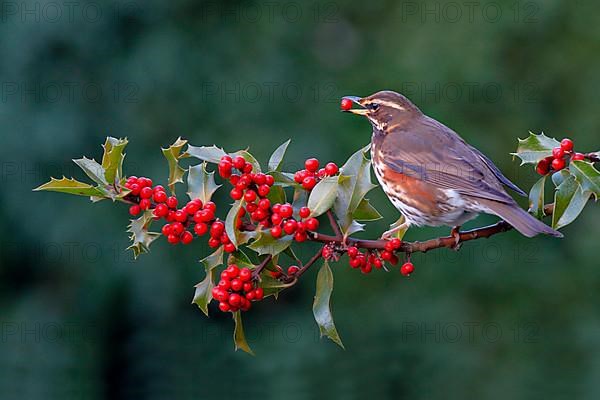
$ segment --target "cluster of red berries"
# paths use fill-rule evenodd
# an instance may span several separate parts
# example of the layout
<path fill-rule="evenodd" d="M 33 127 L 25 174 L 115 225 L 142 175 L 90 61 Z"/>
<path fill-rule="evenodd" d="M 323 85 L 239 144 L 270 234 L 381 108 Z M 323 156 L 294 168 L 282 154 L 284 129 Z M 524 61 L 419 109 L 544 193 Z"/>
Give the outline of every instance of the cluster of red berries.
<path fill-rule="evenodd" d="M 565 168 L 567 160 L 569 159 L 573 161 L 581 161 L 585 159 L 585 154 L 573 152 L 574 145 L 572 139 L 565 138 L 560 143 L 560 147 L 555 147 L 552 151 L 552 156 L 547 157 L 538 162 L 536 169 L 537 173 L 541 175 L 546 175 L 552 171 L 559 171 Z"/>
<path fill-rule="evenodd" d="M 299 214 L 300 220 L 294 219 L 293 214 L 294 210 L 291 204 L 287 203 L 283 204 L 275 204 L 272 208 L 271 222 L 272 226 L 270 233 L 273 238 L 279 238 L 285 235 L 294 235 L 294 240 L 297 242 L 305 242 L 308 238 L 307 231 L 316 231 L 319 226 L 319 222 L 315 217 L 310 217 L 311 211 L 308 207 L 301 207 L 298 214 Z"/>
<path fill-rule="evenodd" d="M 248 311 L 251 307 L 251 301 L 259 301 L 263 299 L 264 293 L 263 288 L 256 286 L 252 278 L 252 271 L 248 268 L 239 268 L 236 264 L 231 264 L 220 274 L 221 278 L 218 284 L 212 290 L 213 298 L 219 301 L 219 309 L 224 312 Z"/>
<path fill-rule="evenodd" d="M 175 196 L 168 196 L 163 186 L 159 185 L 153 187 L 151 179 L 144 177 L 139 178 L 132 176 L 127 179 L 125 186 L 131 191 L 127 198 L 134 203 L 129 210 L 131 215 L 136 216 L 143 210 L 151 209 L 156 220 L 165 219 L 168 223 L 162 227 L 162 233 L 170 244 L 190 244 L 194 238 L 194 233 L 199 237 L 209 233 L 210 237 L 208 244 L 211 248 L 216 248 L 222 245 L 224 250 L 230 253 L 236 250 L 225 232 L 225 225 L 215 217 L 216 205 L 212 202 L 204 203 L 198 199 L 191 200 L 180 209 L 177 208 L 179 202 Z"/>
<path fill-rule="evenodd" d="M 294 175 L 294 181 L 299 184 L 301 184 L 303 188 L 309 191 L 312 190 L 318 181 L 328 176 L 333 176 L 337 174 L 339 170 L 338 166 L 332 162 L 327 163 L 325 167 L 321 168 L 319 162 L 316 158 L 310 158 L 305 161 L 305 169 L 297 171 Z"/>

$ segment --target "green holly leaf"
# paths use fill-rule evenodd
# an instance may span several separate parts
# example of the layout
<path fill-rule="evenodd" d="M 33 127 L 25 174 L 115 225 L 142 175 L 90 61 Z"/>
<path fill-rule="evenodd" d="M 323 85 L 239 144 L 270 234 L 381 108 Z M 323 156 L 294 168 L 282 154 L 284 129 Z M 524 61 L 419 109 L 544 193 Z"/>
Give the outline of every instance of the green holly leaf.
<path fill-rule="evenodd" d="M 567 225 L 574 221 L 584 208 L 591 194 L 591 192 L 583 190 L 581 185 L 573 175 L 570 175 L 560 184 L 556 190 L 552 225 L 554 229 L 558 229 Z"/>
<path fill-rule="evenodd" d="M 378 220 L 382 218 L 381 214 L 370 204 L 369 200 L 365 198 L 361 201 L 356 209 L 352 215 L 355 220 L 364 221 L 373 221 Z"/>
<path fill-rule="evenodd" d="M 544 211 L 544 207 L 545 203 L 544 194 L 545 183 L 547 176 L 544 176 L 538 180 L 531 189 L 529 195 L 529 212 L 533 214 L 536 218 L 540 219 L 545 216 Z"/>
<path fill-rule="evenodd" d="M 287 140 L 274 151 L 270 158 L 268 163 L 268 167 L 269 171 L 280 171 L 282 162 L 286 152 L 288 146 L 291 140 Z"/>
<path fill-rule="evenodd" d="M 225 222 L 226 232 L 232 243 L 237 247 L 248 242 L 251 239 L 256 237 L 256 232 L 243 232 L 237 229 L 236 225 L 237 217 L 240 211 L 242 206 L 242 202 L 238 200 L 233 204 L 228 213 Z"/>
<path fill-rule="evenodd" d="M 293 174 L 289 173 L 286 173 L 278 171 L 272 171 L 268 174 L 273 176 L 275 183 L 275 185 L 285 187 L 293 186 L 300 187 L 300 185 L 299 185 L 294 181 Z"/>
<path fill-rule="evenodd" d="M 312 217 L 316 217 L 325 213 L 332 207 L 336 199 L 338 188 L 338 176 L 333 176 L 324 178 L 314 187 L 309 196 L 307 206 L 310 208 Z"/>
<path fill-rule="evenodd" d="M 168 185 L 172 193 L 176 192 L 175 191 L 175 183 L 183 183 L 183 176 L 186 170 L 179 165 L 179 160 L 184 157 L 181 153 L 183 146 L 187 145 L 187 140 L 183 140 L 180 136 L 172 145 L 167 148 L 162 148 L 162 152 L 164 156 L 167 160 L 169 166 L 169 170 Z"/>
<path fill-rule="evenodd" d="M 392 224 L 391 224 L 389 229 L 392 230 L 397 228 L 403 225 L 406 221 L 405 217 L 402 214 L 399 219 Z M 401 239 L 402 240 L 408 229 L 408 226 L 403 228 L 395 231 L 394 235 L 392 236 L 395 238 Z"/>
<path fill-rule="evenodd" d="M 87 176 L 95 182 L 100 185 L 108 185 L 105 175 L 106 173 L 102 165 L 97 162 L 93 159 L 89 159 L 84 157 L 80 159 L 74 159 L 73 162 L 79 166 L 83 170 Z"/>
<path fill-rule="evenodd" d="M 278 186 L 274 185 L 275 186 L 272 186 L 267 197 L 271 203 L 271 204 L 275 204 L 278 203 L 282 204 L 286 202 L 286 195 L 284 190 L 282 186 Z"/>
<path fill-rule="evenodd" d="M 195 285 L 195 291 L 192 303 L 198 306 L 207 317 L 208 315 L 208 305 L 212 299 L 212 290 L 214 286 L 214 269 L 223 264 L 223 248 L 219 247 L 215 252 L 200 261 L 203 265 L 205 269 L 206 275 L 203 281 Z"/>
<path fill-rule="evenodd" d="M 357 229 L 352 215 L 369 191 L 376 187 L 371 180 L 371 161 L 365 157 L 370 148 L 369 144 L 353 154 L 340 169 L 341 176 L 338 188 L 338 191 L 334 205 L 334 210 L 340 224 L 340 227 L 345 236 L 349 235 L 351 230 Z"/>
<path fill-rule="evenodd" d="M 344 348 L 343 344 L 337 331 L 333 320 L 330 305 L 330 300 L 333 289 L 333 274 L 327 262 L 324 262 L 317 275 L 316 290 L 313 306 L 313 311 L 314 317 L 319 327 L 321 337 L 326 336 L 341 347 Z"/>
<path fill-rule="evenodd" d="M 270 275 L 269 271 L 264 271 L 261 275 L 260 287 L 262 287 L 264 291 L 264 297 L 272 296 L 277 299 L 279 293 L 286 288 L 293 286 L 297 282 L 294 280 L 288 283 L 284 283 L 279 280 L 274 278 Z"/>
<path fill-rule="evenodd" d="M 185 153 L 182 157 L 194 157 L 207 162 L 218 164 L 223 156 L 228 154 L 221 148 L 214 146 L 196 146 L 188 145 Z"/>
<path fill-rule="evenodd" d="M 217 185 L 214 178 L 215 173 L 206 171 L 207 162 L 202 163 L 191 167 L 190 166 L 187 179 L 188 181 L 188 195 L 192 200 L 196 199 L 200 199 L 204 204 L 210 201 L 214 192 L 222 185 Z"/>
<path fill-rule="evenodd" d="M 233 318 L 235 323 L 234 334 L 234 338 L 235 350 L 241 350 L 251 355 L 255 355 L 251 349 L 246 340 L 242 322 L 241 314 L 239 310 L 233 314 Z"/>
<path fill-rule="evenodd" d="M 600 195 L 600 172 L 595 169 L 592 163 L 584 161 L 572 161 L 570 164 L 569 169 L 581 185 L 584 192 L 588 192 L 594 195 L 594 199 L 598 199 Z"/>
<path fill-rule="evenodd" d="M 104 168 L 106 181 L 110 184 L 117 182 L 123 177 L 122 167 L 125 156 L 123 152 L 128 143 L 127 138 L 123 139 L 119 139 L 108 136 L 104 145 L 103 144 L 104 152 L 102 159 L 102 167 Z"/>
<path fill-rule="evenodd" d="M 552 155 L 552 148 L 560 146 L 560 142 L 553 138 L 549 138 L 542 133 L 538 135 L 530 132 L 530 135 L 524 139 L 518 139 L 518 144 L 517 151 L 511 155 L 521 158 L 521 165 L 528 164 L 536 164 L 541 160 Z"/>
<path fill-rule="evenodd" d="M 41 185 L 34 189 L 34 191 L 51 191 L 75 195 L 95 197 L 104 197 L 104 193 L 99 189 L 88 184 L 77 181 L 72 178 L 69 179 L 64 177 L 60 179 L 51 178 L 51 181 Z"/>
<path fill-rule="evenodd" d="M 256 252 L 260 255 L 268 254 L 272 255 L 276 255 L 284 251 L 292 244 L 293 238 L 291 235 L 286 236 L 276 239 L 272 237 L 269 231 L 259 231 L 257 234 L 257 239 L 248 246 L 248 247 Z"/>
<path fill-rule="evenodd" d="M 253 155 L 251 154 L 246 150 L 241 150 L 232 154 L 232 157 L 241 156 L 248 162 L 253 165 L 253 173 L 259 173 L 261 172 L 261 168 L 259 163 Z"/>
<path fill-rule="evenodd" d="M 127 232 L 131 234 L 130 237 L 132 244 L 126 249 L 132 250 L 134 254 L 134 258 L 138 258 L 140 254 L 147 253 L 149 252 L 151 243 L 159 237 L 161 233 L 149 232 L 148 230 L 154 218 L 151 210 L 146 210 L 139 218 L 132 220 L 128 228 Z"/>

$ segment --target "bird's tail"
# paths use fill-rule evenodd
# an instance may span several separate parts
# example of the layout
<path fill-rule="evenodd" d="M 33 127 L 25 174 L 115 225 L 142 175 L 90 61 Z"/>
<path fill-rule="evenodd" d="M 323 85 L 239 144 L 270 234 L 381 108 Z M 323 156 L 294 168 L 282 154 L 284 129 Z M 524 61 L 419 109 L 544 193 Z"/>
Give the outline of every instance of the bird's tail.
<path fill-rule="evenodd" d="M 507 222 L 522 234 L 528 237 L 532 237 L 538 234 L 545 234 L 557 237 L 563 237 L 563 234 L 546 225 L 521 208 L 515 203 L 510 204 L 489 200 L 480 199 L 479 202 L 486 207 L 492 212 Z"/>

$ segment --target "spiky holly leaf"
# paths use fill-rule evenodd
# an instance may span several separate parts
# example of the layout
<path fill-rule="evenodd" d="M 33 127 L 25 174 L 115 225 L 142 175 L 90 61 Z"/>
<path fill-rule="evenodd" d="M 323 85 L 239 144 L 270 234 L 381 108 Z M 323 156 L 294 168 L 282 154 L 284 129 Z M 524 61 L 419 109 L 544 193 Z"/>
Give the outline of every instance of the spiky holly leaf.
<path fill-rule="evenodd" d="M 581 185 L 584 192 L 588 192 L 594 195 L 594 199 L 598 199 L 600 196 L 600 172 L 594 168 L 592 163 L 584 161 L 572 161 L 570 164 L 569 169 Z"/>
<path fill-rule="evenodd" d="M 270 271 L 264 271 L 261 275 L 260 287 L 262 287 L 264 291 L 264 297 L 273 296 L 277 299 L 279 292 L 286 288 L 292 286 L 297 282 L 294 280 L 288 283 L 284 283 L 279 280 L 274 278 L 270 275 Z"/>
<path fill-rule="evenodd" d="M 275 186 L 272 186 L 267 197 L 271 203 L 271 204 L 275 204 L 278 203 L 282 204 L 286 202 L 286 194 L 283 188 L 284 187 L 273 185 Z"/>
<path fill-rule="evenodd" d="M 518 139 L 518 144 L 517 151 L 511 155 L 521 158 L 521 165 L 528 164 L 536 164 L 544 158 L 552 155 L 552 149 L 561 145 L 556 139 L 545 136 L 544 133 L 537 135 L 531 132 L 530 135 L 524 139 Z"/>
<path fill-rule="evenodd" d="M 128 143 L 127 138 L 119 139 L 111 137 L 107 137 L 104 146 L 103 144 L 104 151 L 102 159 L 102 167 L 104 168 L 106 181 L 110 184 L 117 182 L 123 177 L 122 167 L 125 156 L 123 152 Z"/>
<path fill-rule="evenodd" d="M 251 349 L 246 340 L 242 322 L 241 314 L 239 310 L 233 314 L 232 312 L 235 325 L 234 332 L 234 338 L 235 350 L 241 350 L 251 355 L 255 355 Z"/>
<path fill-rule="evenodd" d="M 223 264 L 223 248 L 219 247 L 215 252 L 200 261 L 204 266 L 206 274 L 204 280 L 197 284 L 192 302 L 198 306 L 207 317 L 208 315 L 208 305 L 212 299 L 212 290 L 214 286 L 214 269 Z"/>
<path fill-rule="evenodd" d="M 355 220 L 364 221 L 373 221 L 378 220 L 382 218 L 381 214 L 371 205 L 369 200 L 365 198 L 361 201 L 356 209 L 352 215 Z"/>
<path fill-rule="evenodd" d="M 89 159 L 84 157 L 80 159 L 74 159 L 73 162 L 77 165 L 84 171 L 87 176 L 95 182 L 100 185 L 108 185 L 106 178 L 106 172 L 102 165 L 97 162 L 93 159 Z"/>
<path fill-rule="evenodd" d="M 88 184 L 77 181 L 75 179 L 63 177 L 62 179 L 51 178 L 51 181 L 41 185 L 34 189 L 34 191 L 51 191 L 75 195 L 94 197 L 104 197 L 104 193 L 99 189 Z"/>
<path fill-rule="evenodd" d="M 167 148 L 161 148 L 162 152 L 168 163 L 169 169 L 168 185 L 172 193 L 176 192 L 175 191 L 175 183 L 183 183 L 183 176 L 186 170 L 179 165 L 179 160 L 183 158 L 182 151 L 183 146 L 187 145 L 187 140 L 183 140 L 180 136 L 172 145 Z"/>
<path fill-rule="evenodd" d="M 311 217 L 316 217 L 325 213 L 334 205 L 338 191 L 338 184 L 339 176 L 332 176 L 330 177 L 325 177 L 314 187 L 309 196 L 307 205 L 311 212 Z"/>
<path fill-rule="evenodd" d="M 315 320 L 319 327 L 321 337 L 326 336 L 341 347 L 344 348 L 343 344 L 334 324 L 330 306 L 330 300 L 333 289 L 333 274 L 327 262 L 325 261 L 317 274 L 316 289 L 313 305 L 313 312 Z"/>
<path fill-rule="evenodd" d="M 295 186 L 299 187 L 299 185 L 294 181 L 293 174 L 289 173 L 286 173 L 278 171 L 272 171 L 268 174 L 273 176 L 275 183 L 275 185 L 285 187 Z"/>
<path fill-rule="evenodd" d="M 279 254 L 285 250 L 292 244 L 293 238 L 291 235 L 285 236 L 278 239 L 273 238 L 269 231 L 259 231 L 257 234 L 257 239 L 251 243 L 248 247 L 256 252 L 260 255 L 268 254 L 275 255 Z"/>
<path fill-rule="evenodd" d="M 529 196 L 529 212 L 533 214 L 536 218 L 540 219 L 545 216 L 544 212 L 545 198 L 544 193 L 545 183 L 547 176 L 542 176 L 533 186 L 530 191 Z"/>
<path fill-rule="evenodd" d="M 553 214 L 552 225 L 554 229 L 558 229 L 567 225 L 574 221 L 582 211 L 591 195 L 591 192 L 583 190 L 581 185 L 573 175 L 568 175 L 557 188 L 555 194 L 554 210 Z"/>
<path fill-rule="evenodd" d="M 130 237 L 132 244 L 127 249 L 133 251 L 134 257 L 137 259 L 140 254 L 149 252 L 151 243 L 159 237 L 161 233 L 151 232 L 148 230 L 154 218 L 153 214 L 151 210 L 146 210 L 139 218 L 132 220 L 128 228 L 127 232 L 131 234 Z"/>
<path fill-rule="evenodd" d="M 268 164 L 269 171 L 281 171 L 282 162 L 286 152 L 288 146 L 291 140 L 287 140 L 274 151 L 270 157 Z"/>
<path fill-rule="evenodd" d="M 218 164 L 223 156 L 228 154 L 221 148 L 214 146 L 196 146 L 188 145 L 185 153 L 182 157 L 194 157 L 207 162 L 214 163 Z"/>
<path fill-rule="evenodd" d="M 207 162 L 202 163 L 191 167 L 190 166 L 187 179 L 188 183 L 188 195 L 192 200 L 196 199 L 200 199 L 204 204 L 210 201 L 214 192 L 222 185 L 217 185 L 214 178 L 215 172 L 208 172 L 206 168 Z"/>

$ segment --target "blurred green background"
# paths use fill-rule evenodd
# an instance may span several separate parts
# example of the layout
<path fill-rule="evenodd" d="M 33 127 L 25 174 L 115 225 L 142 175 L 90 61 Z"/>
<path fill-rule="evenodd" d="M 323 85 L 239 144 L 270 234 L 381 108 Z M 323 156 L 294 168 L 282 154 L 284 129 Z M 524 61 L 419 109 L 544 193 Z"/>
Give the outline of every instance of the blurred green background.
<path fill-rule="evenodd" d="M 598 250 L 600 210 L 591 204 L 560 240 L 543 237 L 527 239 L 514 232 L 466 244 L 459 253 L 443 250 L 413 257 L 417 272 L 408 280 L 395 271 L 364 276 L 341 262 L 333 266 L 336 283 L 333 298 L 334 317 L 347 351 L 319 337 L 311 312 L 315 272 L 275 301 L 262 301 L 245 318 L 246 333 L 257 357 L 233 351 L 231 319 L 215 312 L 209 320 L 191 302 L 194 284 L 204 277 L 198 260 L 206 254 L 206 248 L 171 248 L 161 239 L 135 263 L 126 251 L 127 207 L 56 194 L 30 192 L 51 176 L 83 176 L 69 159 L 101 155 L 100 144 L 107 135 L 130 138 L 125 167 L 127 174 L 144 174 L 164 183 L 167 169 L 160 150 L 182 135 L 195 145 L 217 144 L 231 151 L 248 146 L 263 161 L 282 142 L 292 137 L 286 163 L 290 170 L 310 155 L 340 163 L 371 139 L 368 122 L 337 112 L 341 95 L 367 95 L 384 88 L 403 92 L 428 114 L 446 123 L 492 158 L 509 177 L 527 190 L 535 181 L 534 171 L 518 167 L 508 154 L 529 130 L 574 139 L 579 150 L 599 150 L 600 3 L 591 0 L 446 2 L 442 1 L 257 1 L 139 0 L 135 1 L 0 1 L 0 94 L 2 189 L 0 193 L 0 398 L 5 399 L 232 399 L 378 398 L 595 399 L 600 396 L 600 326 Z M 377 189 L 369 196 L 385 215 L 385 220 L 369 225 L 366 235 L 375 238 L 398 214 Z M 447 233 L 446 229 L 419 229 L 407 233 L 411 240 Z M 495 218 L 481 217 L 470 226 L 492 222 Z"/>

